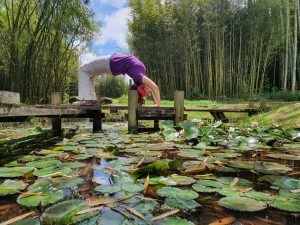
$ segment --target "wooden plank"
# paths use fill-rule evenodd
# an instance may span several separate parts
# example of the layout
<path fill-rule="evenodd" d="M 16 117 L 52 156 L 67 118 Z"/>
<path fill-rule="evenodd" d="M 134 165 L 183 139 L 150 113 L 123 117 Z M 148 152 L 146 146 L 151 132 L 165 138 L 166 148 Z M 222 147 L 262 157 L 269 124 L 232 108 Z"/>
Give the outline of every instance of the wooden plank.
<path fill-rule="evenodd" d="M 33 116 L 37 117 L 48 116 L 67 115 L 85 114 L 87 111 L 83 109 L 76 109 L 70 108 L 66 109 L 52 108 L 53 109 L 47 108 L 38 108 L 30 106 L 11 107 L 5 106 L 4 107 L 0 107 L 0 118 L 3 117 L 29 117 Z"/>

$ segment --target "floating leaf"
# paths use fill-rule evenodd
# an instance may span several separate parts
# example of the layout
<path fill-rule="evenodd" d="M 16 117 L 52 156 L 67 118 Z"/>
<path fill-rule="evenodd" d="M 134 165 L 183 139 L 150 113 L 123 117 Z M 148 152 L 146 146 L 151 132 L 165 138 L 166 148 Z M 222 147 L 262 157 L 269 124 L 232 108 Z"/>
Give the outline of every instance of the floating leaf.
<path fill-rule="evenodd" d="M 181 219 L 176 217 L 168 217 L 170 218 L 166 218 L 162 220 L 156 221 L 158 222 L 154 224 L 156 225 L 195 225 L 195 224 L 185 219 Z"/>
<path fill-rule="evenodd" d="M 121 192 L 121 186 L 118 184 L 112 184 L 108 185 L 101 185 L 96 187 L 95 190 L 96 191 L 98 191 L 102 193 L 110 193 L 110 194 L 119 192 L 120 190 Z"/>
<path fill-rule="evenodd" d="M 252 182 L 248 180 L 241 178 L 239 178 L 237 184 L 234 186 L 237 188 L 247 188 L 252 187 Z M 228 186 L 232 183 L 235 178 L 236 177 L 220 177 L 215 180 L 218 182 L 223 183 L 223 184 Z"/>
<path fill-rule="evenodd" d="M 5 167 L 0 167 L 0 177 L 20 177 L 25 176 L 23 175 L 31 171 L 34 171 L 35 168 L 31 167 L 15 167 L 11 168 Z"/>
<path fill-rule="evenodd" d="M 300 160 L 300 156 L 289 154 L 267 154 L 267 157 L 278 159 L 281 159 L 294 161 L 298 161 Z"/>
<path fill-rule="evenodd" d="M 40 160 L 32 162 L 25 164 L 29 167 L 41 168 L 45 168 L 57 166 L 62 163 L 58 160 L 53 159 L 49 159 L 47 160 L 43 159 L 41 160 Z"/>
<path fill-rule="evenodd" d="M 90 214 L 76 215 L 75 214 L 80 211 L 87 209 L 85 202 L 86 201 L 78 200 L 73 199 L 75 200 L 70 200 L 59 203 L 47 209 L 43 214 L 41 218 L 42 222 L 42 224 L 48 225 L 57 224 L 61 225 L 74 224 L 92 217 L 93 216 L 97 214 L 96 212 Z"/>
<path fill-rule="evenodd" d="M 258 201 L 245 197 L 234 196 L 232 197 L 225 197 L 219 200 L 218 203 L 222 206 L 229 209 L 240 211 L 244 211 L 253 212 L 262 210 L 266 208 L 267 206 L 264 202 Z"/>
<path fill-rule="evenodd" d="M 74 187 L 80 184 L 84 183 L 84 179 L 83 179 L 79 177 L 58 177 L 56 178 L 52 178 L 51 180 L 53 184 L 53 187 L 58 189 L 62 189 Z"/>
<path fill-rule="evenodd" d="M 189 210 L 194 209 L 200 205 L 194 200 L 185 200 L 181 198 L 166 198 L 165 203 L 169 206 L 173 208 L 183 209 L 185 210 Z"/>
<path fill-rule="evenodd" d="M 51 181 L 46 179 L 42 179 L 38 180 L 32 185 L 28 187 L 28 192 L 31 193 L 41 193 L 43 194 L 24 196 L 20 195 L 17 200 L 18 203 L 22 205 L 29 206 L 37 206 L 41 204 L 43 206 L 50 205 L 48 204 L 54 203 L 60 200 L 64 197 L 64 192 L 60 190 L 55 189 L 53 186 Z"/>
<path fill-rule="evenodd" d="M 14 194 L 19 192 L 20 190 L 24 190 L 26 188 L 27 184 L 21 181 L 7 180 L 5 180 L 0 186 L 0 196 L 4 196 Z"/>
<path fill-rule="evenodd" d="M 263 179 L 274 186 L 276 186 L 285 189 L 300 189 L 300 180 L 288 177 L 280 176 L 267 175 L 263 177 Z"/>
<path fill-rule="evenodd" d="M 40 225 L 40 223 L 39 219 L 29 218 L 13 223 L 12 225 Z"/>
<path fill-rule="evenodd" d="M 196 182 L 196 180 L 190 177 L 178 175 L 179 174 L 172 174 L 174 175 L 169 175 L 171 176 L 167 177 L 173 180 L 178 184 L 176 185 L 188 185 L 192 184 Z"/>
<path fill-rule="evenodd" d="M 126 183 L 124 183 L 121 187 L 122 190 L 126 192 L 133 193 L 142 192 L 144 189 L 144 185 L 142 184 Z"/>
<path fill-rule="evenodd" d="M 57 175 L 67 175 L 71 173 L 73 171 L 69 168 L 52 167 L 50 167 L 46 168 L 40 169 L 34 172 L 33 175 L 40 177 L 44 177 L 54 175 L 54 174 Z"/>
<path fill-rule="evenodd" d="M 199 195 L 195 192 L 190 190 L 183 190 L 178 188 L 164 187 L 158 190 L 157 189 L 157 194 L 162 197 L 175 198 L 180 198 L 186 200 L 190 200 L 198 198 Z"/>
<path fill-rule="evenodd" d="M 243 194 L 245 196 L 252 199 L 265 202 L 268 203 L 272 202 L 274 199 L 275 198 L 271 195 L 267 193 L 254 191 L 249 191 L 251 192 L 247 192 Z"/>
<path fill-rule="evenodd" d="M 280 209 L 286 211 L 291 212 L 295 212 L 300 213 L 300 200 L 292 199 L 276 198 L 271 204 L 272 207 Z"/>

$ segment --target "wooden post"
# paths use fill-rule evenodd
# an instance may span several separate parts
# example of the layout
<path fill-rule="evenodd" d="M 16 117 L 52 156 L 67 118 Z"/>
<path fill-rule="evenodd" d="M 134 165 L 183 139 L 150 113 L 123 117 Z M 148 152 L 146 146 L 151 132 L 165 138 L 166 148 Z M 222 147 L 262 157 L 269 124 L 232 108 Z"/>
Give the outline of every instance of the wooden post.
<path fill-rule="evenodd" d="M 175 91 L 174 94 L 174 100 L 175 116 L 175 125 L 184 120 L 184 91 Z"/>
<path fill-rule="evenodd" d="M 102 114 L 101 109 L 99 110 L 94 110 L 90 112 L 93 114 L 93 133 L 95 133 L 101 131 L 102 131 Z"/>
<path fill-rule="evenodd" d="M 61 118 L 60 116 L 56 116 L 52 118 L 51 117 L 52 123 L 52 129 L 53 135 L 57 136 L 61 136 L 62 134 Z"/>
<path fill-rule="evenodd" d="M 138 131 L 138 120 L 137 116 L 138 102 L 138 94 L 137 90 L 129 90 L 128 93 L 128 132 L 131 133 L 137 133 Z"/>
<path fill-rule="evenodd" d="M 266 111 L 267 109 L 267 101 L 265 100 L 261 100 L 260 103 L 259 109 L 262 111 Z"/>
<path fill-rule="evenodd" d="M 52 118 L 51 117 L 52 123 L 52 131 L 55 136 L 61 136 L 62 134 L 61 118 L 60 116 L 56 116 Z M 53 92 L 51 96 L 51 104 L 54 105 L 60 105 L 61 103 L 61 96 L 60 92 Z"/>
<path fill-rule="evenodd" d="M 154 119 L 154 131 L 159 131 L 160 130 L 159 125 L 159 121 L 160 120 Z"/>
<path fill-rule="evenodd" d="M 51 104 L 54 105 L 60 105 L 61 103 L 61 93 L 59 92 L 53 92 L 51 96 Z"/>

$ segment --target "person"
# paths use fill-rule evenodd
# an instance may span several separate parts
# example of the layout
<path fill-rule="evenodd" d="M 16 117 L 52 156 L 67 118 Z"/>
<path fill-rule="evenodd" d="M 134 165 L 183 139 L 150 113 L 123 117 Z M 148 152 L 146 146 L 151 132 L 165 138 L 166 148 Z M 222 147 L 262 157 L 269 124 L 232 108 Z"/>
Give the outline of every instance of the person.
<path fill-rule="evenodd" d="M 133 81 L 135 86 L 134 89 L 137 89 L 139 96 L 139 104 L 141 105 L 143 102 L 143 97 L 144 97 L 151 93 L 155 106 L 160 106 L 160 92 L 158 87 L 150 78 L 146 76 L 146 70 L 145 66 L 139 59 L 134 56 L 123 54 L 115 53 L 111 55 L 98 57 L 90 62 L 87 63 L 79 67 L 78 74 L 78 101 L 74 102 L 73 105 L 92 105 L 96 104 L 97 96 L 96 98 L 95 89 L 94 78 L 99 75 L 106 74 L 111 74 L 114 76 L 127 74 Z"/>

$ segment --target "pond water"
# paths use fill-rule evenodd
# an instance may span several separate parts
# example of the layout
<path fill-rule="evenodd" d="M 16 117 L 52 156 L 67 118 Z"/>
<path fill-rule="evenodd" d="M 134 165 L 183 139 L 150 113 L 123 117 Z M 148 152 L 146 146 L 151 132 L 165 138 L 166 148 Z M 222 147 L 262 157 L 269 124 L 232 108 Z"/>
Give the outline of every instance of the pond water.
<path fill-rule="evenodd" d="M 55 141 L 52 145 L 39 148 L 26 155 L 15 158 L 0 168 L 0 223 L 30 212 L 33 212 L 13 224 L 100 224 L 106 225 L 131 224 L 197 224 L 201 225 L 212 224 L 300 224 L 300 130 L 285 131 L 279 128 L 255 128 L 247 129 L 227 128 L 220 124 L 205 125 L 194 122 L 185 122 L 174 128 L 167 121 L 161 133 L 126 134 L 126 123 L 113 123 L 104 126 L 104 132 L 95 134 L 77 131 L 75 136 Z M 8 130 L 1 135 L 8 135 Z"/>

